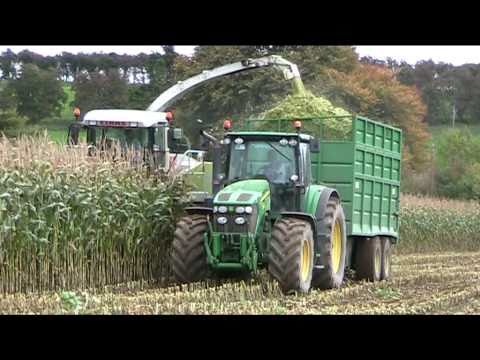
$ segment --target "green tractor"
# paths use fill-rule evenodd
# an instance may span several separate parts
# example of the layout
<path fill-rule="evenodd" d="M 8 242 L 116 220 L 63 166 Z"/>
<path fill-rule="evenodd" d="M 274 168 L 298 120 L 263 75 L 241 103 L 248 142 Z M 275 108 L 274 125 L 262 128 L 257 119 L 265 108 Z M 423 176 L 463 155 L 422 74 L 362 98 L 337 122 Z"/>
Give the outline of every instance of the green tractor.
<path fill-rule="evenodd" d="M 307 293 L 312 288 L 330 289 L 340 287 L 343 282 L 347 268 L 355 270 L 357 278 L 372 281 L 388 279 L 390 275 L 392 246 L 398 241 L 400 168 L 402 134 L 399 129 L 361 117 L 352 117 L 352 131 L 347 139 L 316 138 L 301 131 L 302 123 L 315 122 L 321 123 L 326 119 L 305 119 L 301 121 L 277 120 L 278 124 L 287 124 L 291 131 L 230 131 L 231 123 L 226 121 L 224 139 L 217 139 L 203 131 L 214 147 L 212 197 L 185 209 L 187 215 L 178 221 L 173 242 L 171 258 L 174 277 L 179 283 L 189 283 L 219 276 L 240 276 L 253 274 L 265 267 L 286 294 L 294 292 Z"/>

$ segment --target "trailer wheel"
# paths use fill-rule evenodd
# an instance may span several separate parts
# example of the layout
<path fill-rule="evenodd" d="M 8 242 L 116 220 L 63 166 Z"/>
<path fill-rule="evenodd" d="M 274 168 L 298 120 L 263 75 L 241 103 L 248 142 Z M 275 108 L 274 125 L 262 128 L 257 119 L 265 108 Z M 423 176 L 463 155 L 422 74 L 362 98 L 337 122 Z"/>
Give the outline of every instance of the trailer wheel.
<path fill-rule="evenodd" d="M 203 215 L 191 215 L 182 218 L 177 223 L 172 246 L 171 261 L 174 278 L 181 283 L 188 283 L 202 280 L 207 277 L 209 268 L 208 267 L 203 237 L 208 229 L 207 218 Z"/>
<path fill-rule="evenodd" d="M 382 250 L 380 238 L 377 236 L 370 238 L 358 239 L 356 252 L 355 263 L 356 276 L 358 280 L 378 281 L 381 279 L 382 265 Z"/>
<path fill-rule="evenodd" d="M 392 246 L 391 239 L 388 237 L 382 237 L 381 240 L 381 251 L 382 255 L 381 260 L 381 280 L 388 280 L 391 276 L 391 264 L 392 250 Z"/>
<path fill-rule="evenodd" d="M 294 218 L 285 217 L 278 220 L 273 226 L 269 252 L 268 271 L 278 282 L 284 294 L 290 294 L 295 292 L 306 293 L 310 290 L 312 278 L 314 251 L 313 231 L 311 225 L 306 221 Z"/>
<path fill-rule="evenodd" d="M 343 282 L 345 273 L 346 251 L 347 242 L 345 216 L 341 205 L 338 198 L 332 196 L 327 203 L 325 212 L 323 228 L 327 230 L 328 234 L 320 243 L 321 264 L 324 267 L 320 269 L 314 269 L 313 278 L 313 285 L 322 289 L 339 288 Z"/>

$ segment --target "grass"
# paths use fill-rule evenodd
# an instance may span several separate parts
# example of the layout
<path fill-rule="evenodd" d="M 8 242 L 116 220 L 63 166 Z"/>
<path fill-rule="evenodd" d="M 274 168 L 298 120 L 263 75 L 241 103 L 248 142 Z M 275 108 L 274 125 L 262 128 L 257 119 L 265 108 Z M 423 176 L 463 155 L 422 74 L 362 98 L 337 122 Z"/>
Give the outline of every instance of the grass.
<path fill-rule="evenodd" d="M 262 273 L 256 278 L 248 282 L 233 282 L 235 281 L 197 283 L 186 286 L 171 286 L 163 288 L 148 283 L 136 282 L 83 291 L 67 292 L 63 291 L 38 294 L 23 294 L 7 295 L 0 299 L 0 313 L 5 314 L 218 314 L 275 314 L 279 315 L 314 314 L 480 314 L 480 253 L 437 253 L 394 256 L 392 280 L 375 283 L 347 281 L 343 288 L 328 291 L 314 290 L 309 295 L 284 296 L 267 274 Z"/>

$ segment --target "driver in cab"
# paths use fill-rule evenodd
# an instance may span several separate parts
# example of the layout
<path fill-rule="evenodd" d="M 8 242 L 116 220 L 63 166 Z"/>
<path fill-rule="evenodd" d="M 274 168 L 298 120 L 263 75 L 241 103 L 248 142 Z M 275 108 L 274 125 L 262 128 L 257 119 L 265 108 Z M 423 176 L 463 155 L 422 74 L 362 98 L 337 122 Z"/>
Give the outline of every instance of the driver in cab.
<path fill-rule="evenodd" d="M 290 163 L 285 159 L 280 156 L 277 152 L 272 149 L 268 151 L 267 159 L 268 157 L 268 164 L 261 169 L 261 173 L 265 175 L 269 180 L 270 182 L 278 184 L 285 184 L 289 182 L 290 177 L 292 173 L 292 167 Z"/>

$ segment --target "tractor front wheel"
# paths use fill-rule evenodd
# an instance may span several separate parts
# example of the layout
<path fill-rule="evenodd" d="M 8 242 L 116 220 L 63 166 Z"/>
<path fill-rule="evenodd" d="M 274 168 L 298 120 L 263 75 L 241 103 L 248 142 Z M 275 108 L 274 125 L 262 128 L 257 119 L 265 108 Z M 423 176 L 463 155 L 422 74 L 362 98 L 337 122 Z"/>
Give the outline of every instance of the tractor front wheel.
<path fill-rule="evenodd" d="M 278 220 L 275 224 L 272 230 L 272 236 L 270 245 L 268 271 L 278 282 L 282 291 L 286 294 L 297 292 L 302 293 L 307 293 L 310 289 L 312 277 L 314 253 L 314 248 L 313 233 L 311 225 L 306 221 L 294 218 L 285 217 Z"/>
<path fill-rule="evenodd" d="M 208 229 L 207 217 L 200 215 L 191 215 L 182 218 L 178 221 L 175 232 L 172 247 L 171 261 L 173 273 L 175 280 L 181 283 L 188 283 L 202 280 L 207 277 L 209 268 L 208 269 L 207 258 L 204 246 L 204 235 Z"/>

